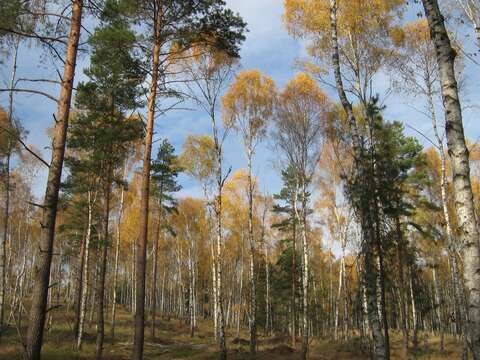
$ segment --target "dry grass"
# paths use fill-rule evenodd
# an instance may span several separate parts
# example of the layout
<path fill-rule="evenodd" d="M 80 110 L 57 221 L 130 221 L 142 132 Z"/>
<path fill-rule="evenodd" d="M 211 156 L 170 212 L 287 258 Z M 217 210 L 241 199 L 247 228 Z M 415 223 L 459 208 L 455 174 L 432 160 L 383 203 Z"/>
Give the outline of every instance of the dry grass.
<path fill-rule="evenodd" d="M 175 320 L 160 320 L 157 325 L 155 340 L 150 335 L 150 324 L 146 323 L 146 330 L 145 359 L 189 359 L 204 360 L 217 358 L 216 345 L 213 337 L 212 324 L 200 320 L 195 338 L 189 336 L 189 327 Z M 88 325 L 83 348 L 81 352 L 74 350 L 74 341 L 71 329 L 71 324 L 68 317 L 57 315 L 56 325 L 46 333 L 42 360 L 88 360 L 94 358 L 95 340 L 95 327 L 93 323 Z M 401 337 L 395 333 L 391 333 L 392 359 L 419 359 L 426 360 L 461 359 L 461 345 L 457 340 L 451 337 L 446 337 L 444 353 L 439 351 L 439 338 L 423 335 L 419 348 L 414 354 L 411 350 L 407 356 L 402 355 L 401 344 Z M 335 342 L 324 340 L 313 340 L 311 344 L 310 359 L 315 360 L 366 360 L 370 358 L 368 354 L 362 351 L 362 346 L 358 339 L 353 339 L 347 342 Z M 130 358 L 130 354 L 132 342 L 132 316 L 124 311 L 120 313 L 116 329 L 116 340 L 113 344 L 109 338 L 110 328 L 106 325 L 106 340 L 104 354 L 104 360 L 126 360 Z M 277 336 L 270 338 L 260 338 L 257 360 L 293 360 L 299 358 L 299 348 L 293 350 L 290 346 L 288 337 Z M 16 329 L 10 328 L 0 344 L 0 359 L 11 360 L 21 359 L 21 348 Z M 247 333 L 241 333 L 240 340 L 234 341 L 235 336 L 232 332 L 228 337 L 229 359 L 249 359 Z M 24 328 L 21 333 L 26 333 Z"/>

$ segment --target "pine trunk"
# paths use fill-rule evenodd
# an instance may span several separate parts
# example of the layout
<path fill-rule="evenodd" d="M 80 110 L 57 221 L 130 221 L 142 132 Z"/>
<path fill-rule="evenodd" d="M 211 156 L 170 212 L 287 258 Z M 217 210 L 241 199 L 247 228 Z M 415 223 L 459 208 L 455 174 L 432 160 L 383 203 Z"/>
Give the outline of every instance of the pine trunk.
<path fill-rule="evenodd" d="M 55 121 L 51 163 L 49 168 L 47 184 L 42 212 L 41 231 L 36 260 L 34 267 L 34 285 L 32 291 L 32 300 L 29 317 L 29 323 L 27 331 L 26 348 L 26 360 L 40 360 L 41 349 L 43 342 L 44 325 L 47 309 L 47 301 L 55 231 L 55 224 L 58 199 L 63 163 L 71 101 L 80 32 L 83 7 L 83 0 L 73 0 L 72 11 L 65 63 L 57 114 Z"/>
<path fill-rule="evenodd" d="M 143 360 L 144 341 L 145 301 L 146 263 L 146 255 L 148 236 L 148 227 L 150 182 L 151 156 L 156 106 L 156 99 L 157 95 L 161 45 L 160 41 L 161 25 L 161 17 L 158 10 L 155 15 L 154 32 L 154 36 L 155 42 L 152 51 L 152 59 L 151 80 L 149 92 L 146 130 L 145 139 L 145 146 L 144 150 L 140 206 L 141 211 L 140 234 L 139 240 L 137 245 L 136 264 L 136 277 L 135 316 L 134 320 L 135 326 L 135 330 L 132 360 Z"/>

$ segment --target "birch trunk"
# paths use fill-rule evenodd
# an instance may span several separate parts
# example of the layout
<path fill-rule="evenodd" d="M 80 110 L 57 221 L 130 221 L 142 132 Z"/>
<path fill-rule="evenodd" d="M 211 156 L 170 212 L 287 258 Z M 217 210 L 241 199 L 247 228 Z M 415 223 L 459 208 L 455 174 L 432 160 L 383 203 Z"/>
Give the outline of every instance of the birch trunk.
<path fill-rule="evenodd" d="M 111 317 L 111 337 L 113 343 L 115 336 L 115 326 L 116 314 L 117 292 L 118 271 L 119 263 L 120 240 L 121 238 L 121 223 L 123 215 L 124 207 L 124 201 L 125 189 L 122 185 L 122 188 L 120 197 L 119 214 L 117 224 L 117 235 L 115 249 L 114 269 L 113 288 L 112 310 Z M 124 167 L 123 178 L 127 177 L 126 176 L 127 167 L 125 163 Z"/>
<path fill-rule="evenodd" d="M 76 64 L 78 45 L 80 35 L 83 6 L 83 0 L 73 0 L 72 11 L 65 63 L 61 86 L 61 90 L 57 113 L 55 120 L 51 162 L 49 167 L 47 184 L 42 211 L 41 231 L 39 244 L 39 248 L 34 267 L 34 282 L 27 334 L 25 359 L 30 360 L 40 360 L 41 349 L 42 345 L 48 293 L 55 232 L 55 224 L 59 191 L 62 171 L 65 148 L 68 123 Z"/>
<path fill-rule="evenodd" d="M 446 170 L 447 162 L 443 140 L 439 133 L 438 128 L 437 117 L 434 104 L 433 93 L 431 82 L 427 80 L 427 98 L 428 106 L 431 116 L 432 125 L 437 143 L 441 164 L 440 182 L 442 207 L 445 223 L 447 238 L 447 250 L 452 266 L 452 276 L 454 280 L 454 299 L 458 310 L 459 316 L 456 317 L 456 321 L 460 323 L 460 327 L 464 328 L 467 304 L 465 303 L 464 288 L 463 282 L 457 269 L 457 263 L 456 254 L 459 249 L 459 245 L 456 240 L 452 227 L 448 206 L 448 199 L 447 195 L 448 191 L 448 182 Z"/>
<path fill-rule="evenodd" d="M 271 326 L 270 307 L 270 273 L 269 260 L 268 245 L 265 238 L 264 240 L 263 238 L 264 248 L 265 263 L 266 281 L 266 293 L 265 297 L 266 303 L 266 322 L 265 327 L 267 336 L 268 335 L 270 335 Z"/>
<path fill-rule="evenodd" d="M 155 338 L 156 316 L 157 291 L 158 255 L 158 248 L 160 233 L 161 226 L 162 208 L 161 202 L 159 202 L 159 212 L 160 212 L 155 236 L 153 254 L 153 261 L 152 280 L 151 299 L 152 303 L 151 310 L 151 322 L 152 320 L 151 329 L 151 335 L 153 339 Z"/>
<path fill-rule="evenodd" d="M 388 359 L 388 350 L 384 335 L 378 314 L 377 297 L 377 272 L 374 255 L 373 243 L 376 238 L 374 227 L 375 222 L 370 217 L 370 209 L 358 209 L 363 234 L 365 266 L 364 270 L 365 274 L 367 304 L 369 324 L 372 331 L 373 341 L 374 358 L 378 360 L 383 359 Z M 355 159 L 360 159 L 363 153 L 362 144 L 352 106 L 348 99 L 343 85 L 343 81 L 341 73 L 337 26 L 337 4 L 336 0 L 330 0 L 330 22 L 332 42 L 332 61 L 337 91 L 343 108 L 346 113 L 348 122 L 351 132 L 354 153 Z"/>
<path fill-rule="evenodd" d="M 469 152 L 465 140 L 461 109 L 455 72 L 455 52 L 452 47 L 437 0 L 422 0 L 429 26 L 432 40 L 435 45 L 436 56 L 440 74 L 443 102 L 445 109 L 447 142 L 452 166 L 455 205 L 460 233 L 460 242 L 463 246 L 464 276 L 468 304 L 467 321 L 467 330 L 470 348 L 475 359 L 480 359 L 480 266 L 479 235 L 474 205 L 472 188 L 470 178 Z"/>
<path fill-rule="evenodd" d="M 250 251 L 250 325 L 250 352 L 253 357 L 255 356 L 257 346 L 256 341 L 257 334 L 256 327 L 256 292 L 255 269 L 255 243 L 253 231 L 253 190 L 254 192 L 252 176 L 252 159 L 253 153 L 252 148 L 252 139 L 249 137 L 247 149 L 248 173 L 248 227 Z"/>
<path fill-rule="evenodd" d="M 412 311 L 413 331 L 413 349 L 416 350 L 418 346 L 418 321 L 416 308 L 416 304 L 414 296 L 413 287 L 413 282 L 412 275 L 410 275 L 409 287 L 410 293 L 411 307 Z"/>
<path fill-rule="evenodd" d="M 218 331 L 218 338 L 220 351 L 219 356 L 220 360 L 227 360 L 227 350 L 226 343 L 224 311 L 223 302 L 222 275 L 223 271 L 222 250 L 223 243 L 222 242 L 222 197 L 223 185 L 222 162 L 222 153 L 220 145 L 219 146 L 217 136 L 214 136 L 216 145 L 217 157 L 217 187 L 218 193 L 216 213 L 217 217 L 216 259 L 216 271 L 217 289 Z M 213 110 L 211 114 L 215 114 Z"/>
<path fill-rule="evenodd" d="M 84 278 L 83 277 L 83 272 L 85 257 L 85 236 L 82 237 L 80 252 L 80 256 L 78 270 L 78 276 L 77 287 L 74 301 L 75 311 L 75 319 L 73 332 L 76 340 L 78 338 L 78 334 L 80 318 L 81 306 L 81 301 L 83 285 Z"/>
<path fill-rule="evenodd" d="M 241 253 L 240 263 L 239 286 L 238 307 L 237 324 L 237 328 L 236 335 L 238 339 L 240 336 L 240 325 L 242 310 L 242 303 L 243 285 L 243 281 L 244 259 L 244 239 L 243 230 L 242 232 Z"/>
<path fill-rule="evenodd" d="M 9 223 L 10 203 L 10 163 L 13 145 L 12 142 L 11 135 L 7 133 L 8 142 L 4 173 L 5 181 L 5 198 L 4 219 L 4 223 L 2 245 L 2 277 L 1 281 L 2 291 L 0 295 L 0 343 L 2 334 L 6 325 L 4 325 L 6 301 L 6 289 L 7 281 L 6 283 L 7 265 L 7 245 L 6 247 Z M 10 82 L 9 100 L 8 117 L 9 126 L 13 125 L 13 94 L 16 80 L 17 64 L 18 52 L 20 41 L 20 37 L 15 38 L 14 48 L 12 70 Z"/>
<path fill-rule="evenodd" d="M 444 323 L 441 310 L 442 302 L 440 296 L 438 280 L 437 274 L 436 270 L 437 264 L 433 264 L 432 273 L 434 289 L 434 296 L 435 302 L 434 307 L 437 320 L 440 333 L 440 351 L 444 351 Z"/>
<path fill-rule="evenodd" d="M 97 305 L 97 326 L 96 349 L 96 359 L 98 360 L 102 359 L 105 333 L 104 325 L 105 299 L 105 284 L 107 268 L 107 259 L 109 236 L 110 197 L 111 195 L 111 173 L 110 166 L 108 166 L 108 177 L 107 182 L 105 185 L 104 192 L 105 200 L 104 198 L 103 221 L 103 240 L 101 256 L 100 272 L 97 283 L 97 294 L 98 298 Z"/>
<path fill-rule="evenodd" d="M 339 311 L 341 304 L 341 298 L 343 289 L 343 285 L 345 261 L 345 248 L 343 245 L 343 241 L 342 243 L 342 255 L 341 259 L 339 275 L 338 282 L 338 288 L 336 306 L 335 310 L 334 329 L 334 340 L 338 342 L 338 337 L 339 317 Z"/>
<path fill-rule="evenodd" d="M 89 255 L 91 235 L 92 221 L 92 215 L 94 200 L 92 200 L 92 195 L 90 191 L 88 193 L 88 216 L 87 229 L 85 238 L 84 253 L 83 266 L 82 271 L 83 275 L 82 276 L 83 280 L 81 284 L 80 310 L 79 322 L 78 329 L 77 340 L 76 344 L 77 350 L 81 350 L 83 337 L 84 327 L 86 315 L 86 308 L 88 297 L 88 289 L 89 267 Z"/>
<path fill-rule="evenodd" d="M 298 211 L 297 209 L 298 187 L 297 182 L 295 185 L 293 202 L 294 216 L 292 232 L 292 287 L 291 302 L 292 314 L 291 327 L 292 347 L 295 348 L 296 346 L 296 279 L 296 244 L 297 228 L 296 226 L 298 217 L 297 216 Z"/>
<path fill-rule="evenodd" d="M 308 292 L 309 270 L 308 245 L 307 224 L 307 193 L 305 176 L 303 176 L 302 183 L 302 286 L 303 302 L 302 311 L 303 309 L 302 318 L 302 358 L 307 360 L 308 352 L 309 335 L 308 312 Z"/>
<path fill-rule="evenodd" d="M 218 303 L 217 294 L 217 273 L 216 266 L 215 245 L 215 241 L 213 241 L 212 244 L 211 248 L 212 258 L 212 281 L 213 303 L 213 309 L 214 331 L 214 337 L 216 341 L 218 338 L 218 311 L 217 307 Z"/>

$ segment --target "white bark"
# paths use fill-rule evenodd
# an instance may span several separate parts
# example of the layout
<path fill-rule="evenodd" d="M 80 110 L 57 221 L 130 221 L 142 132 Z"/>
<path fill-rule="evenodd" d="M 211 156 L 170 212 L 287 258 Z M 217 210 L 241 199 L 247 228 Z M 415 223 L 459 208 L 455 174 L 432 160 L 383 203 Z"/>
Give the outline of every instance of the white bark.
<path fill-rule="evenodd" d="M 84 328 L 86 313 L 86 309 L 88 294 L 89 265 L 89 254 L 90 242 L 91 238 L 92 218 L 93 207 L 95 200 L 95 195 L 92 200 L 92 195 L 91 191 L 88 191 L 88 218 L 86 235 L 85 240 L 85 248 L 84 255 L 85 253 L 83 272 L 83 278 L 81 294 L 80 305 L 80 318 L 76 345 L 78 350 L 80 350 L 82 346 Z"/>
<path fill-rule="evenodd" d="M 467 317 L 467 330 L 470 348 L 475 360 L 480 359 L 480 263 L 479 234 L 470 176 L 469 151 L 466 144 L 463 126 L 462 113 L 455 72 L 455 52 L 451 45 L 448 33 L 445 27 L 444 20 L 436 0 L 422 0 L 427 19 L 429 24 L 432 41 L 434 42 L 440 76 L 443 102 L 445 109 L 447 142 L 452 166 L 455 205 L 458 221 L 460 241 L 463 247 L 464 272 L 465 288 L 467 295 L 468 308 Z"/>

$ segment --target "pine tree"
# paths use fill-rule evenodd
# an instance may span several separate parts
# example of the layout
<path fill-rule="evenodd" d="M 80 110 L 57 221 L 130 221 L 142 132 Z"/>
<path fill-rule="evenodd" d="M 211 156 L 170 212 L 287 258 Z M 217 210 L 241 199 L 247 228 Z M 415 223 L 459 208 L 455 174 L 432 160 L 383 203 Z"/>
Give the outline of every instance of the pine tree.
<path fill-rule="evenodd" d="M 290 259 L 291 287 L 291 311 L 291 326 L 292 346 L 295 347 L 296 337 L 296 319 L 297 285 L 299 269 L 300 269 L 299 254 L 297 254 L 297 247 L 298 225 L 300 220 L 295 210 L 302 201 L 303 193 L 300 191 L 297 170 L 291 165 L 282 171 L 282 178 L 284 185 L 279 194 L 273 195 L 276 202 L 273 206 L 272 211 L 276 214 L 283 216 L 283 221 L 273 224 L 273 227 L 287 234 L 287 238 L 283 240 L 288 244 L 282 256 Z M 307 197 L 310 197 L 310 193 L 306 192 Z"/>
<path fill-rule="evenodd" d="M 143 123 L 136 118 L 128 117 L 127 112 L 134 110 L 141 105 L 139 98 L 144 77 L 140 61 L 134 55 L 135 34 L 130 30 L 127 20 L 123 17 L 117 2 L 111 0 L 106 3 L 101 18 L 102 24 L 89 39 L 92 50 L 90 67 L 84 72 L 90 81 L 78 85 L 76 101 L 79 112 L 72 123 L 69 135 L 69 147 L 87 155 L 77 160 L 83 166 L 97 174 L 100 188 L 99 192 L 103 195 L 101 260 L 97 288 L 97 333 L 96 356 L 98 360 L 102 357 L 104 338 L 104 301 L 107 253 L 110 240 L 109 225 L 111 193 L 115 180 L 116 171 L 122 165 L 130 146 L 143 135 Z"/>
<path fill-rule="evenodd" d="M 151 192 L 152 197 L 157 201 L 159 212 L 157 222 L 157 226 L 153 248 L 153 272 L 152 277 L 151 300 L 152 304 L 151 311 L 152 324 L 151 330 L 152 338 L 156 338 L 155 337 L 157 294 L 158 263 L 158 253 L 159 241 L 161 230 L 167 228 L 169 224 L 165 223 L 166 213 L 170 213 L 177 210 L 177 202 L 173 194 L 180 191 L 181 187 L 178 183 L 178 175 L 181 170 L 178 165 L 177 157 L 174 153 L 175 149 L 165 138 L 161 144 L 158 151 L 156 160 L 154 160 L 151 167 L 152 175 L 151 174 L 153 188 Z"/>

